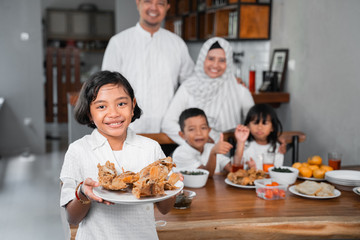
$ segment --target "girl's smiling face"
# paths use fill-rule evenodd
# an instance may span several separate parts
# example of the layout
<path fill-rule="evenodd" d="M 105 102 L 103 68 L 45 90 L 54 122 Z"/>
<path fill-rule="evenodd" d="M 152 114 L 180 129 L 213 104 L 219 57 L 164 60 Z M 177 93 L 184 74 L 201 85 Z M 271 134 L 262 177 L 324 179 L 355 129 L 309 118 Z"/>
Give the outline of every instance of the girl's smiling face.
<path fill-rule="evenodd" d="M 90 118 L 94 123 L 101 134 L 107 138 L 112 147 L 112 143 L 118 143 L 119 140 L 123 142 L 126 138 L 126 132 L 132 118 L 136 100 L 132 101 L 130 97 L 124 90 L 123 86 L 119 85 L 110 84 L 106 84 L 100 88 L 97 95 L 95 100 L 90 104 Z"/>

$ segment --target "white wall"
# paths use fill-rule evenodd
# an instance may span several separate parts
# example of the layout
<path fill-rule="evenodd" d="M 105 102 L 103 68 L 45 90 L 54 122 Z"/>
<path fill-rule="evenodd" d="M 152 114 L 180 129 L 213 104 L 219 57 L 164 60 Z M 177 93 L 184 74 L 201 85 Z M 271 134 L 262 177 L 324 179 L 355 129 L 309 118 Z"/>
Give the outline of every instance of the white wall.
<path fill-rule="evenodd" d="M 139 15 L 137 10 L 136 1 L 134 0 L 114 0 L 115 2 L 116 21 L 115 28 L 117 33 L 122 31 L 130 27 L 133 27 L 137 23 L 139 19 Z"/>
<path fill-rule="evenodd" d="M 351 165 L 360 164 L 360 116 L 358 105 L 360 101 L 359 93 L 360 85 L 358 61 L 360 57 L 360 32 L 359 28 L 360 18 L 360 1 L 354 0 L 343 1 L 339 0 L 319 0 L 315 1 L 307 0 L 300 1 L 296 0 L 274 0 L 271 48 L 290 48 L 290 58 L 296 61 L 295 70 L 289 70 L 285 90 L 291 94 L 290 104 L 283 104 L 278 112 L 286 130 L 299 130 L 305 132 L 307 136 L 306 142 L 300 144 L 300 161 L 305 161 L 308 157 L 316 154 L 322 156 L 326 161 L 328 151 L 336 150 L 343 152 L 343 165 Z"/>
<path fill-rule="evenodd" d="M 43 57 L 41 23 L 41 7 L 40 0 L 26 1 L 28 0 L 0 0 L 0 92 L 0 96 L 5 98 L 5 103 L 0 112 L 0 155 L 6 156 L 20 153 L 26 151 L 30 151 L 36 153 L 41 153 L 45 152 L 45 133 L 44 94 Z M 29 39 L 21 40 L 21 33 L 28 33 Z M 24 119 L 31 119 L 29 127 L 24 125 Z"/>

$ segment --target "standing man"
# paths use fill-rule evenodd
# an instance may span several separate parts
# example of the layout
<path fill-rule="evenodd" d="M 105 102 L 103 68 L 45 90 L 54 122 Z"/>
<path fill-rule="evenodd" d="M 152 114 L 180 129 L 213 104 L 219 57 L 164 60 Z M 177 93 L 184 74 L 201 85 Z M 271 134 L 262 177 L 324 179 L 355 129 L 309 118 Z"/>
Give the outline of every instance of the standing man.
<path fill-rule="evenodd" d="M 135 91 L 135 96 L 140 107 L 143 111 L 143 116 L 129 126 L 137 133 L 156 133 L 160 132 L 161 121 L 172 98 L 179 84 L 183 82 L 192 72 L 194 64 L 190 56 L 185 42 L 177 35 L 160 27 L 170 6 L 168 0 L 136 0 L 137 7 L 140 17 L 139 21 L 136 25 L 117 34 L 111 38 L 106 49 L 102 65 L 102 70 L 118 71 L 128 79 Z"/>

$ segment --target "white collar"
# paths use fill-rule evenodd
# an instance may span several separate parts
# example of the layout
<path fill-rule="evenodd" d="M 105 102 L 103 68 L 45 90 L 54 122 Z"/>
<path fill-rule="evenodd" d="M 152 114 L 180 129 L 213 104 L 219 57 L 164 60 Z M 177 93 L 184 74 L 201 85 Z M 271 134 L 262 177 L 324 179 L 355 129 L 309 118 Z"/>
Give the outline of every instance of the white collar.
<path fill-rule="evenodd" d="M 89 143 L 91 146 L 92 150 L 101 147 L 108 142 L 107 138 L 102 135 L 98 130 L 99 129 L 94 129 L 92 133 L 91 134 L 91 140 L 90 138 Z M 133 145 L 141 146 L 141 144 L 136 141 L 136 133 L 129 128 L 127 130 L 127 136 L 125 140 L 124 145 L 126 144 Z"/>
<path fill-rule="evenodd" d="M 146 37 L 151 38 L 153 38 L 157 36 L 161 33 L 162 29 L 161 27 L 155 32 L 154 32 L 152 36 L 151 33 L 147 31 L 141 26 L 139 22 L 138 22 L 135 27 L 137 30 L 138 31 L 143 35 Z"/>

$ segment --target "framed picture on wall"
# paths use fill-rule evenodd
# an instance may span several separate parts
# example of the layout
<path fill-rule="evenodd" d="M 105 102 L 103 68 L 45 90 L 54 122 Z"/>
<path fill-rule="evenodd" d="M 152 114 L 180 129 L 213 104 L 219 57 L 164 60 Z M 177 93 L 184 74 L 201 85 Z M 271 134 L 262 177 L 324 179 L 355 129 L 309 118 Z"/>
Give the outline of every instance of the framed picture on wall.
<path fill-rule="evenodd" d="M 270 67 L 270 71 L 275 72 L 279 73 L 278 74 L 277 78 L 278 80 L 279 91 L 283 91 L 284 87 L 285 79 L 287 70 L 287 66 L 289 51 L 288 49 L 274 49 L 271 61 Z"/>

